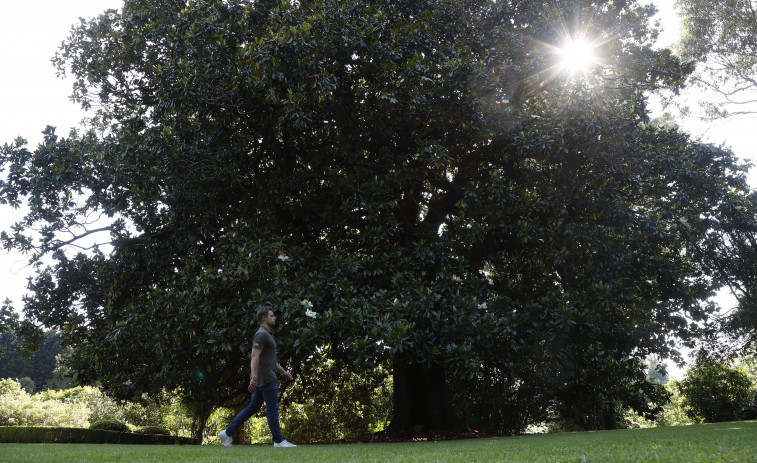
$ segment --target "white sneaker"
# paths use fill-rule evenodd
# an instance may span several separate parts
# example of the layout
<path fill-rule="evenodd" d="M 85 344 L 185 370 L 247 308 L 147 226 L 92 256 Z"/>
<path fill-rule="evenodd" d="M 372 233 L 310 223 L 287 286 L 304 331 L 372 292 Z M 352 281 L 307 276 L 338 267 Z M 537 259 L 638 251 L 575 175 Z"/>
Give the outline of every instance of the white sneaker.
<path fill-rule="evenodd" d="M 232 446 L 232 437 L 227 434 L 225 430 L 222 430 L 222 431 L 218 433 L 218 437 L 219 437 L 223 446 Z"/>
<path fill-rule="evenodd" d="M 296 445 L 291 443 L 286 440 L 284 440 L 278 443 L 274 443 L 274 447 L 284 447 L 288 448 L 297 447 Z"/>

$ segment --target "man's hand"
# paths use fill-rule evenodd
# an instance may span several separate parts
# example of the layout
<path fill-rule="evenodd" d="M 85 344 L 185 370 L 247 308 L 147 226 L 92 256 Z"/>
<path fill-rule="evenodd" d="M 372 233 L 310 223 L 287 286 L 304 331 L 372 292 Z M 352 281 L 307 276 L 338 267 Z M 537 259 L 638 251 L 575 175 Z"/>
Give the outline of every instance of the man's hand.
<path fill-rule="evenodd" d="M 280 375 L 284 376 L 287 380 L 292 381 L 293 381 L 293 375 L 279 364 L 277 362 L 277 371 Z"/>
<path fill-rule="evenodd" d="M 248 388 L 248 390 L 250 393 L 254 393 L 257 388 L 257 384 L 258 382 L 257 378 L 253 377 L 250 382 Z"/>

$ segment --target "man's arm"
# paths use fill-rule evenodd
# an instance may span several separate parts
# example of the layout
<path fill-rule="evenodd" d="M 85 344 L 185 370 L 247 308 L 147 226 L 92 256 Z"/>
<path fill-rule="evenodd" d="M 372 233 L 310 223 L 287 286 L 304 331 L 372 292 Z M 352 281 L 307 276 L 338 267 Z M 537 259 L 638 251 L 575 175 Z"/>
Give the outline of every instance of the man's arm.
<path fill-rule="evenodd" d="M 261 350 L 253 347 L 251 355 L 251 378 L 250 383 L 248 387 L 248 392 L 252 393 L 256 390 L 258 382 L 258 377 L 259 363 Z"/>
<path fill-rule="evenodd" d="M 279 373 L 291 381 L 293 380 L 293 375 L 285 369 L 279 364 L 277 362 L 277 369 L 278 373 Z"/>

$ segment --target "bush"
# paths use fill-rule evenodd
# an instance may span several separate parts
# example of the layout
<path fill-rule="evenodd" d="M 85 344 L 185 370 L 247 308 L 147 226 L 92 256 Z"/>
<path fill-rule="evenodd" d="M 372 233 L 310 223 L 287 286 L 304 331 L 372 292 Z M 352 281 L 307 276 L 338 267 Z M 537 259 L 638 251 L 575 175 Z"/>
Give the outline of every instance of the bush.
<path fill-rule="evenodd" d="M 108 419 L 100 420 L 93 423 L 89 426 L 89 429 L 98 430 L 102 430 L 120 432 L 127 433 L 131 432 L 129 427 L 127 425 L 116 420 Z"/>
<path fill-rule="evenodd" d="M 27 392 L 31 394 L 35 391 L 36 385 L 34 381 L 29 377 L 23 377 L 18 379 L 18 381 L 23 389 Z"/>
<path fill-rule="evenodd" d="M 206 423 L 203 444 L 206 445 L 211 445 L 220 444 L 220 440 L 217 435 L 222 429 L 225 429 L 235 416 L 233 410 L 223 407 L 219 407 L 211 413 Z M 244 431 L 247 432 L 246 426 L 256 417 L 253 417 L 245 423 L 245 427 Z"/>
<path fill-rule="evenodd" d="M 680 394 L 678 388 L 678 383 L 675 381 L 671 381 L 665 385 L 666 389 L 671 393 L 671 399 L 669 403 L 664 406 L 662 412 L 658 414 L 654 421 L 655 425 L 660 427 L 685 425 L 692 424 L 692 420 L 686 414 L 683 407 L 683 399 Z"/>
<path fill-rule="evenodd" d="M 96 388 L 87 386 L 61 390 L 48 390 L 32 395 L 25 391 L 19 381 L 11 379 L 0 379 L 0 426 L 40 426 L 85 428 L 91 423 L 106 419 L 116 420 L 134 427 L 152 426 L 167 429 L 171 435 L 182 436 L 190 436 L 190 421 L 187 417 L 178 397 L 166 393 L 156 398 L 143 398 L 140 403 L 130 402 L 119 403 Z"/>
<path fill-rule="evenodd" d="M 117 418 L 138 427 L 150 426 L 165 427 L 164 418 L 172 411 L 169 402 L 169 397 L 166 395 L 156 398 L 142 397 L 139 402 L 124 402 L 118 405 L 121 413 Z"/>
<path fill-rule="evenodd" d="M 288 438 L 299 442 L 333 440 L 358 437 L 384 429 L 388 422 L 391 405 L 391 378 L 385 370 L 380 368 L 368 373 L 357 373 L 347 366 L 328 359 L 324 352 L 313 356 L 312 361 L 301 370 L 300 380 L 288 389 L 282 408 L 281 416 L 282 425 Z M 265 426 L 266 437 L 270 436 L 267 426 Z"/>
<path fill-rule="evenodd" d="M 137 434 L 100 430 L 73 428 L 39 427 L 0 427 L 0 443 L 72 443 L 111 444 L 128 444 L 132 445 L 143 444 L 176 445 L 199 445 L 196 440 L 189 438 L 149 434 Z"/>
<path fill-rule="evenodd" d="M 329 359 L 325 352 L 314 354 L 311 362 L 299 368 L 299 381 L 288 386 L 282 402 L 280 414 L 282 430 L 288 439 L 297 442 L 306 442 L 345 439 L 357 437 L 382 430 L 388 423 L 391 405 L 391 376 L 383 369 L 377 369 L 368 374 L 362 375 L 354 372 L 342 364 Z M 263 411 L 246 421 L 240 437 L 243 443 L 270 443 L 272 439 Z M 209 416 L 204 433 L 204 444 L 219 444 L 217 433 L 228 425 L 235 416 L 234 410 L 227 408 L 218 408 Z M 312 385 L 327 385 L 318 388 Z"/>
<path fill-rule="evenodd" d="M 106 419 L 114 419 L 136 427 L 145 426 L 152 426 L 165 427 L 173 430 L 172 434 L 179 435 L 179 431 L 184 428 L 171 425 L 181 420 L 173 415 L 182 411 L 173 407 L 167 394 L 155 399 L 143 398 L 141 403 L 129 402 L 123 402 L 119 403 L 96 388 L 87 386 L 73 388 L 59 391 L 51 390 L 40 393 L 45 399 L 54 400 L 76 407 L 88 409 L 87 421 L 94 422 Z"/>
<path fill-rule="evenodd" d="M 740 419 L 745 420 L 753 420 L 757 419 L 757 389 L 752 389 L 750 393 L 748 404 L 740 414 Z"/>
<path fill-rule="evenodd" d="M 191 432 L 192 420 L 186 407 L 183 405 L 179 396 L 175 395 L 165 397 L 163 406 L 158 415 L 161 418 L 159 424 L 169 429 L 172 435 L 185 436 L 192 436 Z"/>
<path fill-rule="evenodd" d="M 61 390 L 48 390 L 32 395 L 25 391 L 18 380 L 0 379 L 0 426 L 41 426 L 85 428 L 91 423 L 106 419 L 115 420 L 136 427 L 156 427 L 168 430 L 170 435 L 189 436 L 189 423 L 185 410 L 181 407 L 179 398 L 166 393 L 154 399 L 144 397 L 141 403 L 127 402 L 118 403 L 96 388 L 87 386 Z"/>
<path fill-rule="evenodd" d="M 74 407 L 55 400 L 51 400 L 40 394 L 32 396 L 22 389 L 18 382 L 6 379 L 0 381 L 0 426 L 51 426 L 74 427 L 86 427 L 88 410 L 81 407 Z"/>
<path fill-rule="evenodd" d="M 23 388 L 19 382 L 9 378 L 0 379 L 0 395 L 11 394 L 17 395 L 23 393 Z"/>
<path fill-rule="evenodd" d="M 170 435 L 169 430 L 165 428 L 157 426 L 144 426 L 136 429 L 134 432 L 138 434 L 163 435 Z"/>
<path fill-rule="evenodd" d="M 51 400 L 55 400 L 73 407 L 87 409 L 87 421 L 91 423 L 105 419 L 114 419 L 122 421 L 129 421 L 122 418 L 123 412 L 115 401 L 96 388 L 88 386 L 79 386 L 74 388 L 58 391 L 50 390 L 39 393 L 46 399 Z"/>
<path fill-rule="evenodd" d="M 717 422 L 737 420 L 739 416 L 749 404 L 751 384 L 751 379 L 744 371 L 734 368 L 722 362 L 708 358 L 701 352 L 697 357 L 695 364 L 689 371 L 684 379 L 678 384 L 678 388 L 683 398 L 684 409 L 689 417 L 696 420 L 708 422 Z"/>

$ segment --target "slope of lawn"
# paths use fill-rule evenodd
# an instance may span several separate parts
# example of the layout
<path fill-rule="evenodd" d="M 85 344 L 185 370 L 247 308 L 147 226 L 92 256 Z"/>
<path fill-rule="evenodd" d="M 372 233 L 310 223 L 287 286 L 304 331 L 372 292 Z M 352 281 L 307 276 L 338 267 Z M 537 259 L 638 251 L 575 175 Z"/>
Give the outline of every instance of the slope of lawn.
<path fill-rule="evenodd" d="M 0 462 L 165 462 L 332 462 L 350 461 L 359 462 L 496 462 L 500 461 L 519 462 L 629 462 L 652 461 L 677 462 L 740 462 L 757 461 L 757 421 L 751 421 L 664 428 L 522 436 L 455 441 L 384 444 L 304 445 L 294 449 L 283 449 L 260 445 L 226 448 L 219 446 L 161 446 L 70 444 L 0 444 Z"/>

